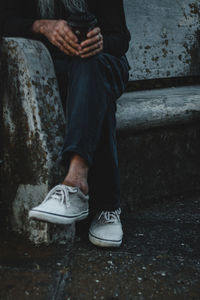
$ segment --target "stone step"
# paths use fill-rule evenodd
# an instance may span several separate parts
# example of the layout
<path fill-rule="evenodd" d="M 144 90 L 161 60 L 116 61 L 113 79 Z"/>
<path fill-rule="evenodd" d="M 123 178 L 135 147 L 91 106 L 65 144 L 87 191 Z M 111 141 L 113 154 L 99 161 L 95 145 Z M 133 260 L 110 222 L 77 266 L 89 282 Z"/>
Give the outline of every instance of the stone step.
<path fill-rule="evenodd" d="M 172 88 L 126 93 L 118 100 L 117 122 L 118 134 L 118 146 L 121 180 L 121 188 L 122 204 L 133 211 L 138 205 L 145 205 L 149 203 L 163 198 L 190 193 L 195 193 L 200 191 L 200 85 Z"/>
<path fill-rule="evenodd" d="M 179 124 L 184 124 L 199 121 L 200 115 L 200 85 L 193 85 L 191 86 L 175 87 L 132 92 L 124 93 L 118 101 L 117 122 L 118 131 L 138 130 L 149 129 L 156 127 L 160 127 Z"/>

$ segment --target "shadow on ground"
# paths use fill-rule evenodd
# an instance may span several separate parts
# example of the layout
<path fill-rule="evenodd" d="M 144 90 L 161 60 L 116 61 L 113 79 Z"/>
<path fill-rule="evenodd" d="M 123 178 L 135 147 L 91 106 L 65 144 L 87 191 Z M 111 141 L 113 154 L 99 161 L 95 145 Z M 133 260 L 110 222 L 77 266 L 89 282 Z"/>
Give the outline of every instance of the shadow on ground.
<path fill-rule="evenodd" d="M 0 262 L 0 300 L 26 299 L 85 300 L 95 299 L 146 300 L 150 299 L 161 300 L 185 300 L 200 300 L 200 197 L 186 198 L 180 198 L 170 202 L 166 201 L 138 211 L 134 213 L 122 215 L 125 235 L 123 245 L 118 249 L 104 249 L 98 248 L 89 243 L 87 234 L 89 223 L 88 221 L 77 223 L 77 233 L 74 244 L 67 247 L 62 245 L 54 246 L 35 247 L 23 239 L 7 231 L 1 233 L 0 251 L 1 255 Z"/>

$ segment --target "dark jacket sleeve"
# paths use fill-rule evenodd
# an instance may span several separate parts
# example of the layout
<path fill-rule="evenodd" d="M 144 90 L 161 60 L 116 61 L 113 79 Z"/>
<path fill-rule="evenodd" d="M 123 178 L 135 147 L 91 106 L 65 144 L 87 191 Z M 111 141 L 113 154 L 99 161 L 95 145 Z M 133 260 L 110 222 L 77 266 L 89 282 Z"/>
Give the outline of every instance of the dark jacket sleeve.
<path fill-rule="evenodd" d="M 32 25 L 36 19 L 36 1 L 30 0 L 1 0 L 0 9 L 0 25 L 1 35 L 5 36 L 22 37 L 32 37 L 32 34 L 31 29 Z"/>
<path fill-rule="evenodd" d="M 121 56 L 125 54 L 129 47 L 130 38 L 130 33 L 127 28 L 124 11 L 123 0 L 100 0 L 102 1 L 97 1 L 98 5 L 98 10 L 96 13 L 98 17 L 99 25 L 101 28 L 104 40 L 104 52 L 106 52 L 117 56 Z"/>

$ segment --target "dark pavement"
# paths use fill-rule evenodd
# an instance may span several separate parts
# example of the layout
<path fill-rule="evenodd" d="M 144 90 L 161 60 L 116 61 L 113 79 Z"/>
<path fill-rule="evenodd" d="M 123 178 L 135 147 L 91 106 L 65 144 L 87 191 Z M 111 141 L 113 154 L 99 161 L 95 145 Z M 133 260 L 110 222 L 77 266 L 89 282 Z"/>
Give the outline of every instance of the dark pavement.
<path fill-rule="evenodd" d="M 118 249 L 104 249 L 98 248 L 89 243 L 87 236 L 88 221 L 80 222 L 77 226 L 77 233 L 74 244 L 67 247 L 63 245 L 57 245 L 35 247 L 22 238 L 8 231 L 2 231 L 0 245 L 0 300 L 42 299 L 57 300 L 101 299 L 144 300 L 152 299 L 159 300 L 185 300 L 200 300 L 200 196 L 194 196 L 163 201 L 145 208 L 141 208 L 134 212 L 123 214 L 122 219 L 124 226 L 124 244 Z"/>

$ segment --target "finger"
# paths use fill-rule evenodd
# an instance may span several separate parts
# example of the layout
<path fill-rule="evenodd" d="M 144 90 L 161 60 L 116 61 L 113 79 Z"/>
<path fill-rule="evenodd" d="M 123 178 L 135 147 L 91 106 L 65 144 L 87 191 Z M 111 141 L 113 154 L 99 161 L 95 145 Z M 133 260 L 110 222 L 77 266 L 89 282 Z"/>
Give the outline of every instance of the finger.
<path fill-rule="evenodd" d="M 99 48 L 92 51 L 88 53 L 81 55 L 81 58 L 87 58 L 95 55 L 99 53 L 103 50 L 103 46 L 99 47 Z"/>
<path fill-rule="evenodd" d="M 81 51 L 80 52 L 81 55 L 83 55 L 94 50 L 102 47 L 103 45 L 103 41 L 99 41 L 95 43 L 87 47 L 86 47 Z"/>
<path fill-rule="evenodd" d="M 102 30 L 98 27 L 96 27 L 87 33 L 87 37 L 90 38 L 94 36 L 99 34 L 101 31 Z"/>
<path fill-rule="evenodd" d="M 65 48 L 65 43 L 63 39 L 62 38 L 58 39 L 60 38 L 53 38 L 52 41 L 52 43 L 62 51 L 68 55 L 72 56 L 76 54 L 72 52 L 66 47 Z"/>
<path fill-rule="evenodd" d="M 70 53 L 62 44 L 62 43 L 57 42 L 56 44 L 55 42 L 55 46 L 59 48 L 61 51 L 70 56 L 72 56 L 74 55 Z"/>
<path fill-rule="evenodd" d="M 70 44 L 71 47 L 77 50 L 77 51 L 81 49 L 80 43 L 79 45 L 78 43 L 78 39 L 75 34 L 74 34 L 70 28 L 66 27 L 65 26 L 62 34 L 63 39 L 67 42 L 66 43 Z"/>
<path fill-rule="evenodd" d="M 69 51 L 74 55 L 78 55 L 79 53 L 80 48 L 77 49 L 79 50 L 75 49 L 72 45 L 71 47 L 70 41 L 68 37 L 63 37 L 63 32 L 61 35 L 58 31 L 57 34 L 54 35 L 54 38 L 62 44 L 65 49 Z M 75 44 L 74 41 L 73 43 Z M 77 45 L 78 47 L 78 44 Z"/>
<path fill-rule="evenodd" d="M 64 32 L 70 39 L 71 40 L 75 43 L 78 43 L 78 39 L 77 37 L 70 27 L 71 26 L 69 26 L 66 24 L 68 23 L 64 24 L 63 28 Z"/>
<path fill-rule="evenodd" d="M 62 42 L 63 40 L 63 47 L 67 50 L 74 55 L 78 55 L 79 53 L 80 52 L 75 49 L 68 43 L 63 39 Z"/>
<path fill-rule="evenodd" d="M 70 27 L 68 26 L 66 22 L 62 22 L 60 26 L 59 25 L 56 31 L 56 35 L 61 37 L 65 42 L 67 44 L 68 44 L 74 49 L 78 51 L 82 48 L 81 47 L 78 43 L 78 40 L 76 36 L 72 31 Z M 66 44 L 65 47 L 67 47 Z"/>
<path fill-rule="evenodd" d="M 86 40 L 81 43 L 81 47 L 84 48 L 96 43 L 100 41 L 100 36 L 98 35 L 95 36 Z"/>
<path fill-rule="evenodd" d="M 101 51 L 99 50 L 95 50 L 87 54 L 83 55 L 81 55 L 81 58 L 88 58 L 93 56 L 99 53 Z"/>
<path fill-rule="evenodd" d="M 73 57 L 74 55 L 64 48 L 63 49 L 59 49 L 67 55 Z"/>
<path fill-rule="evenodd" d="M 63 39 L 66 46 L 67 47 L 68 47 L 77 53 L 76 54 L 80 53 L 78 52 L 82 50 L 82 46 L 81 48 L 80 44 L 77 44 L 75 43 L 66 36 L 64 37 L 62 36 Z"/>

